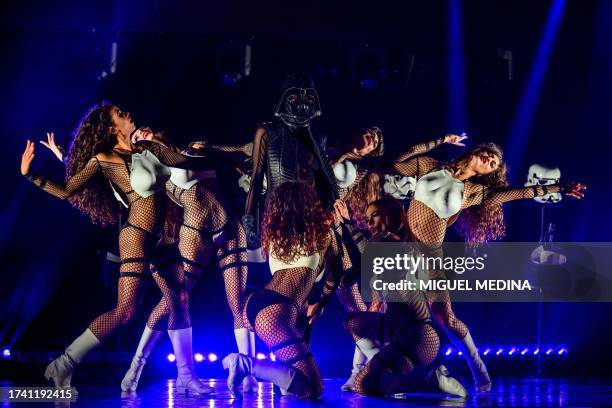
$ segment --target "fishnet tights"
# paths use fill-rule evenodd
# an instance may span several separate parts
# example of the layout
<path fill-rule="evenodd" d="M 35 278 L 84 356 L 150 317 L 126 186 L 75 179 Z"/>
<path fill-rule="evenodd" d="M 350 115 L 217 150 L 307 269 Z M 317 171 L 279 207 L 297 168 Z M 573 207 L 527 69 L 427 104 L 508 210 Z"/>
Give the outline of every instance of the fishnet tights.
<path fill-rule="evenodd" d="M 322 379 L 316 363 L 297 326 L 298 311 L 295 305 L 291 303 L 281 303 L 268 306 L 261 310 L 256 316 L 254 327 L 257 334 L 274 354 L 277 360 L 293 367 L 301 372 L 308 381 L 307 393 L 298 396 L 304 398 L 318 398 L 322 392 Z M 278 347 L 278 346 L 287 342 L 293 343 Z"/>
<path fill-rule="evenodd" d="M 368 312 L 352 313 L 346 323 L 346 328 L 352 330 L 356 338 L 378 336 L 380 343 L 384 344 L 383 348 L 369 361 L 365 368 L 361 370 L 356 379 L 355 388 L 358 393 L 369 395 L 380 395 L 389 391 L 389 387 L 385 387 L 385 383 L 389 382 L 391 376 L 404 376 L 413 372 L 415 368 L 430 365 L 435 359 L 439 351 L 440 339 L 434 328 L 429 324 L 423 321 L 407 320 L 395 317 L 391 322 L 389 317 L 381 314 Z M 403 389 L 397 389 L 392 392 L 401 392 Z M 396 317 L 401 315 L 393 313 Z"/>
<path fill-rule="evenodd" d="M 212 186 L 201 180 L 189 189 L 182 189 L 169 182 L 167 186 L 168 194 L 184 208 L 183 221 L 179 233 L 179 251 L 183 260 L 185 274 L 191 282 L 187 285 L 192 287 L 210 261 L 212 247 L 209 236 L 218 232 L 215 242 L 218 265 L 223 275 L 227 300 L 234 319 L 234 328 L 244 328 L 242 316 L 242 306 L 248 271 L 247 266 L 246 237 L 243 226 L 234 218 L 229 216 L 219 195 Z"/>

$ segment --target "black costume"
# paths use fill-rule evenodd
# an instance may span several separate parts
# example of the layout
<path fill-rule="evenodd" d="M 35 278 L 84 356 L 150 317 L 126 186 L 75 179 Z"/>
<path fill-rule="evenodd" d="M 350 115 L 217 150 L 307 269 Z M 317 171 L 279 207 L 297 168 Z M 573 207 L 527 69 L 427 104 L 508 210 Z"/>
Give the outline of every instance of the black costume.
<path fill-rule="evenodd" d="M 243 220 L 250 249 L 259 247 L 259 235 L 257 217 L 257 201 L 263 190 L 264 174 L 267 180 L 266 200 L 272 190 L 283 182 L 290 181 L 304 181 L 315 186 L 324 208 L 330 208 L 334 201 L 338 197 L 335 179 L 331 166 L 325 154 L 325 137 L 311 128 L 311 119 L 321 115 L 320 103 L 312 79 L 306 76 L 290 76 L 284 81 L 281 91 L 281 96 L 275 110 L 276 120 L 261 125 L 256 134 L 253 147 L 253 172 Z"/>

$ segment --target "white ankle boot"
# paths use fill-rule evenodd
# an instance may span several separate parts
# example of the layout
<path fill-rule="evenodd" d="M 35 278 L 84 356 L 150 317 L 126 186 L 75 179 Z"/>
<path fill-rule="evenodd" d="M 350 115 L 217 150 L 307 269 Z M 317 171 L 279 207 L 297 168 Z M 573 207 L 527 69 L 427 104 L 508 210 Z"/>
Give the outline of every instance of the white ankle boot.
<path fill-rule="evenodd" d="M 213 392 L 213 389 L 203 384 L 196 376 L 193 359 L 192 340 L 192 327 L 184 329 L 172 330 L 168 330 L 168 334 L 170 338 L 173 347 L 178 373 L 177 379 L 175 384 L 178 392 L 183 393 L 208 394 Z"/>
<path fill-rule="evenodd" d="M 436 369 L 435 373 L 438 383 L 438 387 L 441 392 L 465 398 L 468 395 L 466 390 L 461 383 L 451 376 L 448 370 L 443 364 Z"/>
<path fill-rule="evenodd" d="M 234 398 L 241 398 L 242 396 L 239 390 L 239 386 L 247 375 L 253 375 L 264 380 L 270 381 L 283 390 L 288 390 L 291 385 L 296 374 L 296 370 L 292 367 L 279 362 L 274 362 L 267 360 L 259 360 L 237 353 L 232 353 L 225 357 L 222 361 L 223 368 L 228 370 L 227 386 L 231 394 Z"/>
<path fill-rule="evenodd" d="M 71 378 L 74 368 L 81 362 L 85 355 L 99 345 L 99 341 L 90 329 L 86 329 L 85 332 L 78 337 L 68 346 L 63 354 L 49 364 L 46 368 L 44 375 L 47 380 L 53 380 L 56 388 L 67 388 L 71 386 Z"/>
<path fill-rule="evenodd" d="M 163 333 L 162 331 L 154 330 L 150 329 L 147 325 L 144 330 L 129 369 L 126 373 L 121 383 L 121 389 L 125 392 L 135 392 L 143 369 L 150 354 L 154 349 Z"/>
<path fill-rule="evenodd" d="M 367 359 L 364 353 L 363 354 L 357 345 L 355 347 L 353 361 L 353 367 L 351 372 L 351 376 L 349 378 L 341 387 L 341 391 L 355 391 L 355 382 L 357 375 L 366 365 Z"/>
<path fill-rule="evenodd" d="M 479 392 L 486 392 L 491 390 L 492 384 L 485 364 L 482 360 L 476 347 L 469 331 L 463 339 L 457 339 L 453 336 L 450 336 L 452 341 L 463 354 L 469 365 L 474 381 L 476 390 Z"/>
<path fill-rule="evenodd" d="M 255 333 L 250 331 L 246 328 L 240 328 L 238 329 L 234 329 L 235 337 L 239 353 L 251 357 L 255 357 Z M 256 379 L 253 375 L 246 375 L 242 381 L 242 392 L 258 392 L 258 383 Z"/>

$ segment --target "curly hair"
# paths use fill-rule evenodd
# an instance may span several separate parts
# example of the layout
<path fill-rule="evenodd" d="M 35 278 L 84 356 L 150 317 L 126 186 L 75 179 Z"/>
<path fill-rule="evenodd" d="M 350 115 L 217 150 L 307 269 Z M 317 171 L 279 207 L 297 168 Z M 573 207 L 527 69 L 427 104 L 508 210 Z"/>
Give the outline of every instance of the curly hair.
<path fill-rule="evenodd" d="M 376 206 L 379 210 L 382 221 L 387 227 L 388 231 L 399 236 L 401 240 L 406 240 L 408 236 L 408 224 L 405 212 L 400 202 L 391 196 L 385 194 L 385 196 L 370 203 L 368 206 Z"/>
<path fill-rule="evenodd" d="M 301 256 L 308 256 L 315 252 L 324 250 L 328 244 L 329 234 L 329 215 L 324 211 L 320 200 L 314 188 L 302 182 L 285 182 L 273 190 L 265 211 L 262 230 L 262 245 L 267 253 L 273 252 L 274 257 L 285 263 L 291 263 Z"/>
<path fill-rule="evenodd" d="M 73 138 L 67 155 L 66 166 L 66 180 L 70 179 L 84 168 L 88 162 L 98 153 L 111 151 L 117 140 L 109 130 L 113 124 L 111 114 L 113 106 L 110 102 L 104 101 L 91 107 L 82 119 L 73 134 Z M 119 208 L 110 188 L 109 184 L 102 174 L 97 174 L 83 189 L 68 199 L 71 204 L 82 213 L 88 215 L 92 222 L 99 225 L 106 226 L 117 222 L 119 214 Z"/>
<path fill-rule="evenodd" d="M 468 207 L 460 212 L 456 226 L 456 231 L 470 244 L 481 244 L 486 242 L 503 238 L 505 234 L 505 228 L 503 208 L 501 204 L 496 205 L 480 205 Z M 471 182 L 477 183 L 493 189 L 500 188 L 504 188 L 508 186 L 507 177 L 507 167 L 503 159 L 503 153 L 499 146 L 493 143 L 478 144 L 464 153 L 455 160 L 451 161 L 446 167 L 454 171 L 465 168 L 474 155 L 485 152 L 495 155 L 500 159 L 500 163 L 497 169 L 489 174 L 482 176 L 475 176 L 470 179 Z"/>
<path fill-rule="evenodd" d="M 345 198 L 352 212 L 354 219 L 359 226 L 366 227 L 366 211 L 369 204 L 382 198 L 381 177 L 379 173 L 373 172 L 368 174 L 360 180 L 358 184 L 352 188 Z"/>

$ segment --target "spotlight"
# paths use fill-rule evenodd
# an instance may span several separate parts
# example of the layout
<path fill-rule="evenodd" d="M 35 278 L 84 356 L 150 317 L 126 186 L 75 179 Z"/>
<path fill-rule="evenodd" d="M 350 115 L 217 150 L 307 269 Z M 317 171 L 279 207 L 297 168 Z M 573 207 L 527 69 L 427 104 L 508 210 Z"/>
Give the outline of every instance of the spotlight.
<path fill-rule="evenodd" d="M 204 360 L 204 356 L 200 353 L 195 353 L 194 358 L 195 361 L 198 362 L 198 363 L 203 361 Z"/>
<path fill-rule="evenodd" d="M 567 350 L 566 348 L 562 348 L 558 351 L 558 355 L 560 355 L 567 354 Z"/>
<path fill-rule="evenodd" d="M 501 348 L 497 350 L 496 355 L 499 355 L 504 352 L 503 348 Z"/>
<path fill-rule="evenodd" d="M 2 351 L 2 357 L 6 359 L 12 358 L 11 357 L 11 349 L 9 348 L 3 348 Z"/>
<path fill-rule="evenodd" d="M 528 349 L 526 348 L 521 351 L 521 355 L 525 355 L 528 351 Z"/>
<path fill-rule="evenodd" d="M 447 356 L 451 355 L 452 353 L 452 349 L 450 348 L 448 348 L 445 354 Z"/>
<path fill-rule="evenodd" d="M 274 362 L 275 360 L 276 362 L 276 358 L 274 354 L 272 353 L 270 353 L 269 356 L 270 360 Z"/>
<path fill-rule="evenodd" d="M 489 354 L 491 351 L 491 350 L 492 349 L 488 348 L 484 351 L 483 355 L 485 355 L 485 356 Z"/>
<path fill-rule="evenodd" d="M 463 354 L 462 350 L 461 352 L 460 350 L 458 353 L 459 356 L 462 356 Z"/>
<path fill-rule="evenodd" d="M 552 349 L 548 349 L 545 354 L 548 355 L 549 355 L 554 351 Z"/>
<path fill-rule="evenodd" d="M 257 359 L 260 360 L 264 360 L 266 358 L 265 354 L 261 353 L 257 353 L 256 356 Z"/>
<path fill-rule="evenodd" d="M 509 350 L 508 354 L 511 355 L 515 354 L 517 350 L 515 349 L 517 348 L 512 347 L 510 351 Z"/>
<path fill-rule="evenodd" d="M 171 353 L 167 355 L 167 360 L 170 362 L 175 362 L 176 358 L 174 354 Z"/>
<path fill-rule="evenodd" d="M 218 360 L 218 356 L 214 353 L 209 353 L 208 358 L 208 359 L 210 362 L 214 362 Z"/>
<path fill-rule="evenodd" d="M 540 351 L 540 349 L 538 348 L 536 348 L 533 353 L 534 355 L 538 355 Z"/>

